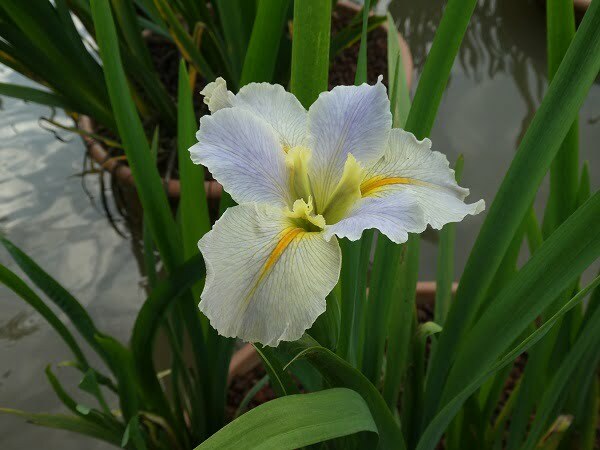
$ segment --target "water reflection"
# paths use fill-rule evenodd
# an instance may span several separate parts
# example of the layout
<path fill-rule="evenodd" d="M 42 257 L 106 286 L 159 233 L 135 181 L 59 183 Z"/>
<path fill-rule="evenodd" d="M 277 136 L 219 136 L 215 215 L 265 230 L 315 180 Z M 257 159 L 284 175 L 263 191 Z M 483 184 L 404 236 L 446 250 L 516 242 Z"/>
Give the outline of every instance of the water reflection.
<path fill-rule="evenodd" d="M 0 231 L 30 254 L 84 304 L 99 328 L 124 342 L 128 342 L 133 320 L 145 296 L 138 265 L 131 247 L 136 241 L 122 238 L 109 226 L 99 200 L 100 182 L 97 174 L 81 178 L 84 147 L 77 137 L 59 133 L 63 139 L 59 140 L 39 126 L 38 118 L 52 116 L 51 109 L 5 98 L 0 116 Z M 40 412 L 66 412 L 54 395 L 44 375 L 44 368 L 49 363 L 55 364 L 73 357 L 51 328 L 29 307 L 4 286 L 0 286 L 0 406 Z M 2 415 L 0 419 L 0 448 L 8 450 L 37 447 L 43 442 L 45 448 L 59 448 L 67 450 L 109 448 L 104 444 L 60 431 L 40 428 L 26 424 L 23 420 Z M 73 369 L 63 368 L 57 372 L 65 386 L 77 386 L 80 377 Z M 0 82 L 28 83 L 21 77 L 0 67 Z M 21 273 L 5 252 L 0 249 L 0 262 L 16 272 Z M 84 403 L 89 401 L 83 393 L 75 388 L 72 394 Z M 92 202 L 82 186 L 82 181 L 93 198 Z M 65 116 L 58 113 L 56 119 L 65 122 Z"/>
<path fill-rule="evenodd" d="M 532 118 L 547 88 L 546 63 L 545 10 L 542 2 L 535 0 L 479 0 L 474 12 L 450 76 L 431 135 L 435 148 L 447 154 L 450 161 L 454 161 L 460 152 L 464 154 L 466 163 L 462 184 L 470 187 L 473 200 L 483 197 L 489 205 Z M 391 0 L 390 9 L 400 31 L 406 39 L 413 55 L 416 79 L 421 72 L 446 3 L 440 0 Z M 598 85 L 594 85 L 582 107 L 580 125 L 581 158 L 590 160 L 592 171 L 598 170 L 599 155 L 594 150 L 600 140 L 600 127 L 594 124 L 599 114 L 600 92 Z M 469 218 L 458 226 L 457 274 L 462 270 L 471 246 L 485 216 L 481 215 L 474 218 Z M 434 277 L 436 247 L 427 241 L 422 247 L 421 279 Z M 546 182 L 542 186 L 535 205 L 539 213 L 547 197 L 548 187 Z M 599 178 L 592 176 L 593 189 L 597 188 Z"/>
<path fill-rule="evenodd" d="M 462 71 L 461 75 L 470 79 L 476 84 L 491 80 L 499 75 L 510 76 L 513 80 L 521 98 L 526 106 L 525 113 L 521 121 L 521 129 L 516 138 L 515 145 L 520 141 L 542 97 L 546 81 L 545 46 L 544 36 L 545 30 L 545 18 L 543 8 L 538 1 L 508 0 L 480 0 L 475 8 L 471 22 L 465 34 L 456 62 Z M 419 2 L 405 1 L 396 1 L 391 5 L 399 29 L 409 42 L 417 71 L 421 71 L 443 12 L 440 0 L 424 0 Z M 456 72 L 455 67 L 448 82 L 451 87 Z"/>

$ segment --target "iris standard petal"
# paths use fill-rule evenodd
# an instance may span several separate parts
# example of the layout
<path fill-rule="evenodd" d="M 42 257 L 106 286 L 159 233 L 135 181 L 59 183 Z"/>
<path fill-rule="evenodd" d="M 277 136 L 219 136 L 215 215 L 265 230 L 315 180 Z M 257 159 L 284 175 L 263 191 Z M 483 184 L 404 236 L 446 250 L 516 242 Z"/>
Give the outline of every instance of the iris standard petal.
<path fill-rule="evenodd" d="M 378 160 L 383 154 L 391 124 L 390 104 L 381 77 L 375 85 L 363 84 L 359 86 L 338 86 L 329 92 L 322 93 L 309 110 L 309 135 L 308 146 L 312 151 L 310 175 L 317 211 L 324 207 L 341 177 L 348 153 L 352 154 L 363 167 L 370 165 Z"/>
<path fill-rule="evenodd" d="M 387 236 L 392 241 L 399 244 L 407 241 L 409 233 L 421 233 L 426 229 L 426 223 L 422 210 L 414 197 L 405 192 L 396 192 L 381 198 L 373 197 L 360 199 L 347 214 L 345 218 L 334 224 L 325 227 L 324 234 L 325 239 L 329 240 L 334 235 L 341 238 L 345 237 L 353 241 L 360 239 L 363 231 L 367 229 L 377 229 Z"/>
<path fill-rule="evenodd" d="M 245 204 L 228 209 L 209 232 L 198 243 L 206 263 L 207 275 L 200 308 L 221 335 L 274 346 L 283 340 L 287 341 L 299 339 L 326 307 L 325 297 L 333 288 L 338 280 L 341 264 L 341 254 L 336 238 L 326 242 L 321 232 L 308 232 L 295 226 L 282 210 L 263 205 Z"/>
<path fill-rule="evenodd" d="M 243 108 L 224 108 L 214 114 L 203 116 L 200 123 L 200 128 L 196 135 L 199 142 L 189 149 L 193 163 L 205 165 L 237 203 L 252 202 L 270 203 L 284 207 L 289 207 L 293 200 L 290 196 L 289 177 L 285 161 L 285 154 L 281 149 L 278 139 L 272 128 L 256 115 Z"/>
<path fill-rule="evenodd" d="M 234 106 L 244 108 L 253 112 L 268 123 L 275 131 L 283 148 L 287 152 L 291 147 L 303 145 L 307 132 L 307 112 L 295 96 L 285 90 L 282 86 L 265 83 L 250 83 L 242 88 L 235 97 Z"/>
<path fill-rule="evenodd" d="M 431 150 L 431 142 L 428 138 L 420 141 L 412 134 L 400 129 L 392 129 L 389 135 L 389 139 L 384 157 L 368 170 L 361 185 L 361 192 L 363 197 L 384 197 L 393 193 L 402 191 L 411 193 L 416 199 L 423 211 L 426 222 L 434 228 L 439 229 L 447 223 L 460 221 L 467 215 L 474 215 L 480 213 L 486 207 L 483 200 L 470 204 L 464 203 L 465 197 L 469 194 L 469 190 L 461 187 L 455 181 L 454 171 L 449 168 L 448 160 L 443 154 Z"/>

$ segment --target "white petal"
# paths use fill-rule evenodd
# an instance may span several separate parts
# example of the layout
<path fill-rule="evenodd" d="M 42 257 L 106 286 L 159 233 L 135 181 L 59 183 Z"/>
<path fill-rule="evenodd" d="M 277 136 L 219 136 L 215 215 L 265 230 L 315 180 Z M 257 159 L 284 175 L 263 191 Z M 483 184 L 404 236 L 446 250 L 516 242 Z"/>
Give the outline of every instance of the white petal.
<path fill-rule="evenodd" d="M 289 182 L 284 153 L 273 130 L 261 119 L 247 110 L 239 108 L 225 108 L 211 115 L 202 116 L 200 128 L 196 135 L 199 142 L 189 149 L 193 163 L 205 165 L 237 203 L 252 202 L 274 203 L 283 207 L 291 205 Z"/>
<path fill-rule="evenodd" d="M 207 275 L 200 308 L 221 335 L 274 346 L 282 340 L 289 341 L 299 339 L 325 309 L 326 303 L 325 298 L 338 281 L 341 264 L 341 253 L 336 239 L 325 241 L 321 232 L 310 233 L 293 227 L 291 220 L 281 210 L 264 205 L 244 204 L 228 209 L 211 230 L 198 243 L 206 263 Z"/>
<path fill-rule="evenodd" d="M 426 226 L 422 210 L 413 196 L 403 192 L 399 192 L 383 197 L 369 197 L 359 200 L 344 219 L 332 225 L 326 226 L 324 231 L 325 239 L 329 239 L 334 235 L 347 238 L 353 241 L 360 239 L 362 232 L 367 229 L 378 229 L 395 243 L 402 243 L 407 241 L 409 233 L 420 233 L 424 231 Z"/>
<path fill-rule="evenodd" d="M 364 84 L 360 86 L 337 86 L 332 91 L 321 94 L 309 110 L 309 147 L 312 151 L 311 179 L 318 212 L 326 203 L 328 198 L 340 179 L 348 153 L 352 154 L 363 167 L 370 165 L 379 159 L 383 154 L 391 124 L 390 106 L 385 87 L 381 82 L 381 76 L 374 86 Z"/>
<path fill-rule="evenodd" d="M 222 77 L 218 77 L 215 81 L 207 84 L 200 94 L 204 96 L 204 102 L 208 107 L 212 114 L 221 109 L 231 107 L 234 99 L 234 94 L 227 90 L 227 86 L 226 82 Z"/>
<path fill-rule="evenodd" d="M 271 125 L 276 132 L 282 146 L 286 149 L 302 145 L 307 133 L 307 112 L 295 96 L 285 90 L 282 86 L 265 83 L 250 83 L 242 88 L 235 97 L 234 106 L 249 109 Z"/>
<path fill-rule="evenodd" d="M 461 187 L 455 181 L 454 171 L 450 169 L 447 158 L 442 154 L 436 151 L 431 151 L 431 142 L 428 138 L 419 142 L 413 134 L 399 129 L 394 129 L 390 132 L 388 145 L 384 157 L 373 166 L 367 173 L 361 187 L 364 197 L 383 197 L 393 192 L 403 191 L 411 193 L 417 200 L 424 213 L 425 219 L 433 228 L 440 229 L 447 223 L 462 221 L 466 215 L 474 215 L 480 213 L 486 207 L 483 200 L 470 204 L 464 203 L 465 197 L 469 194 L 469 190 Z"/>

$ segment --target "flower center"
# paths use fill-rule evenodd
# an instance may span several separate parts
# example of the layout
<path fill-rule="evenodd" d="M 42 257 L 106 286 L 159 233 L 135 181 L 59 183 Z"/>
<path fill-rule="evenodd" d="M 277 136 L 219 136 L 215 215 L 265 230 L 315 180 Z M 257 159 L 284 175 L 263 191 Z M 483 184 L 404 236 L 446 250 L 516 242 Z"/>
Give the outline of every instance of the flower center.
<path fill-rule="evenodd" d="M 292 198 L 297 199 L 302 199 L 306 202 L 308 202 L 311 195 L 311 189 L 308 174 L 308 164 L 311 157 L 311 151 L 309 148 L 301 146 L 297 146 L 288 150 L 286 154 L 285 160 L 290 172 L 290 186 L 292 194 Z"/>
<path fill-rule="evenodd" d="M 361 197 L 361 193 L 360 186 L 364 176 L 364 171 L 353 155 L 349 153 L 346 160 L 341 178 L 333 192 L 330 196 L 321 214 L 322 214 L 328 224 L 333 224 L 344 218 L 350 209 Z"/>
<path fill-rule="evenodd" d="M 313 210 L 313 204 L 312 197 L 310 195 L 307 203 L 303 199 L 299 199 L 294 202 L 292 209 L 287 211 L 286 215 L 290 218 L 293 225 L 310 232 L 317 232 L 323 230 L 325 226 L 325 220 L 323 216 L 315 214 Z"/>
<path fill-rule="evenodd" d="M 323 229 L 326 223 L 333 224 L 342 219 L 361 196 L 361 183 L 364 177 L 364 171 L 352 154 L 348 154 L 340 180 L 331 194 L 326 199 L 316 199 L 319 210 L 314 206 L 311 182 L 317 184 L 320 180 L 311 180 L 308 174 L 308 169 L 311 156 L 311 149 L 301 146 L 297 146 L 288 150 L 286 154 L 286 164 L 289 169 L 289 176 L 292 198 L 297 199 L 289 213 L 290 218 L 301 220 L 302 224 Z"/>

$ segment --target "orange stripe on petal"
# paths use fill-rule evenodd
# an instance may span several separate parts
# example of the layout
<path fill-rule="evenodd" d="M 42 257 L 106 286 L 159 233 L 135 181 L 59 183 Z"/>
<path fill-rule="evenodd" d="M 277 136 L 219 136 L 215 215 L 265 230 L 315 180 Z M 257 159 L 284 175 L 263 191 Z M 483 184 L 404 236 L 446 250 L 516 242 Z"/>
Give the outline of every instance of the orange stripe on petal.
<path fill-rule="evenodd" d="M 374 177 L 362 183 L 360 187 L 362 197 L 372 194 L 375 191 L 385 186 L 392 185 L 402 184 L 407 185 L 420 185 L 422 186 L 428 184 L 419 180 L 411 178 L 397 177 Z"/>
<path fill-rule="evenodd" d="M 282 254 L 289 245 L 294 239 L 297 235 L 304 231 L 302 228 L 294 228 L 287 230 L 271 253 L 264 266 L 261 272 L 261 276 L 258 278 L 262 278 L 267 271 L 276 263 Z"/>
<path fill-rule="evenodd" d="M 283 253 L 298 235 L 305 233 L 305 231 L 301 228 L 289 228 L 284 231 L 282 236 L 276 246 L 272 251 L 264 265 L 256 282 L 246 298 L 247 302 L 253 294 L 254 294 L 262 280 L 263 280 L 269 271 L 277 262 Z"/>

